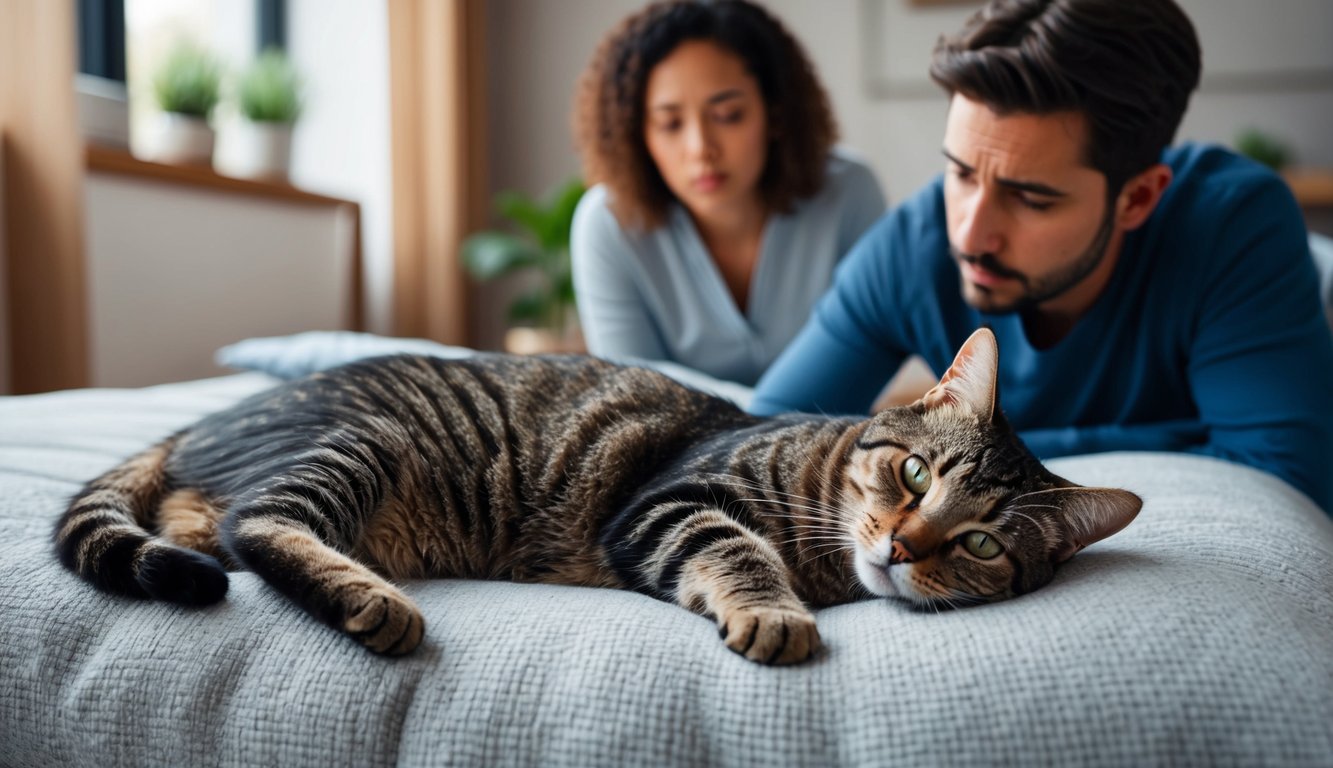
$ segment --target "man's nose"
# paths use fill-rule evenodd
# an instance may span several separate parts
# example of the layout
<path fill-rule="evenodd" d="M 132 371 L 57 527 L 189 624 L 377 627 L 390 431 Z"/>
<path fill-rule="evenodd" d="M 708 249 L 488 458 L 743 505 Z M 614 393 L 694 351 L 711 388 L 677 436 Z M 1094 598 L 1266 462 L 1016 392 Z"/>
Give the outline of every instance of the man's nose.
<path fill-rule="evenodd" d="M 961 202 L 962 208 L 956 230 L 953 234 L 955 247 L 965 255 L 993 254 L 999 251 L 1003 243 L 1000 211 L 997 202 L 989 192 L 978 189 Z"/>

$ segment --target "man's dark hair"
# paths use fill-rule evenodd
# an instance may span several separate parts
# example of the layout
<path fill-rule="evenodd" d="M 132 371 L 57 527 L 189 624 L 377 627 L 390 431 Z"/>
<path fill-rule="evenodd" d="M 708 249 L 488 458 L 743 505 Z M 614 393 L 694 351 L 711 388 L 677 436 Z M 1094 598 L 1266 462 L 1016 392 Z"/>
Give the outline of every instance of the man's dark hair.
<path fill-rule="evenodd" d="M 605 184 L 611 191 L 610 206 L 622 224 L 647 229 L 661 224 L 674 197 L 649 154 L 643 136 L 646 85 L 653 68 L 686 41 L 708 40 L 742 59 L 749 73 L 757 80 L 767 111 L 769 148 L 758 190 L 770 211 L 789 213 L 798 199 L 813 196 L 823 185 L 826 159 L 838 133 L 830 103 L 802 46 L 775 17 L 761 6 L 745 0 L 661 0 L 629 16 L 605 37 L 581 79 L 575 103 L 574 133 L 582 154 L 586 182 Z"/>
<path fill-rule="evenodd" d="M 950 93 L 984 104 L 999 114 L 1077 111 L 1086 116 L 1090 132 L 1085 158 L 1089 166 L 1105 174 L 1109 194 L 1116 195 L 1128 179 L 1159 161 L 1162 152 L 1171 142 L 1201 74 L 1200 48 L 1193 24 L 1173 0 L 992 0 L 953 37 L 942 37 L 935 47 L 930 76 Z"/>

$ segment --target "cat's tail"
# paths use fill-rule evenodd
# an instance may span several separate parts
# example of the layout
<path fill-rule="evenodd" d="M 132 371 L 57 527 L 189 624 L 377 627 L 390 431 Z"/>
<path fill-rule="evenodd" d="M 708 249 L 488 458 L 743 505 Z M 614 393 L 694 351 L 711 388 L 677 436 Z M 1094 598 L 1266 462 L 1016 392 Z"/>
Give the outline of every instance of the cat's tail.
<path fill-rule="evenodd" d="M 221 564 L 214 557 L 170 544 L 147 530 L 167 487 L 165 463 L 176 441 L 173 437 L 133 457 L 87 484 L 74 498 L 57 523 L 53 538 L 61 564 L 98 588 L 111 593 L 142 598 L 151 598 L 189 605 L 205 605 L 218 602 L 227 594 L 228 578 Z"/>

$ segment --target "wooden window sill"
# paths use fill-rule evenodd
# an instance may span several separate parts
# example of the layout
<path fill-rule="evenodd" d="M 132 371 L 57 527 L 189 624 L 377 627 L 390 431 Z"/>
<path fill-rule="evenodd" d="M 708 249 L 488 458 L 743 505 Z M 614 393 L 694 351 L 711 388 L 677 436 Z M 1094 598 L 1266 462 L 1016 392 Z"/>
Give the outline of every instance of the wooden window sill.
<path fill-rule="evenodd" d="M 244 179 L 222 175 L 208 167 L 164 164 L 142 160 L 123 149 L 105 146 L 90 142 L 85 145 L 85 158 L 87 170 L 129 176 L 204 189 L 313 205 L 356 206 L 355 202 L 308 192 L 283 182 Z"/>
<path fill-rule="evenodd" d="M 1333 208 L 1333 170 L 1310 168 L 1299 168 L 1283 171 L 1283 176 L 1300 205 L 1305 208 Z"/>

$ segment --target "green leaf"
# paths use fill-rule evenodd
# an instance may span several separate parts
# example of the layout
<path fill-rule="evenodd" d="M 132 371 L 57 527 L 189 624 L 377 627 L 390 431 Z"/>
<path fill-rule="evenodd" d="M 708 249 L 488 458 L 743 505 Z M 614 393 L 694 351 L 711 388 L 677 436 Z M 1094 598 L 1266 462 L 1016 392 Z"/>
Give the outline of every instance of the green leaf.
<path fill-rule="evenodd" d="M 551 209 L 551 221 L 552 225 L 548 240 L 543 241 L 543 247 L 565 249 L 569 247 L 572 222 L 576 208 L 586 190 L 581 180 L 573 178 L 557 191 Z"/>
<path fill-rule="evenodd" d="M 293 123 L 301 112 L 301 84 L 300 79 L 289 59 L 280 50 L 270 49 L 262 54 L 244 71 L 239 80 L 237 92 L 239 109 L 246 117 L 255 122 Z"/>
<path fill-rule="evenodd" d="M 531 235 L 540 243 L 542 239 L 542 233 L 546 226 L 547 213 L 537 203 L 520 193 L 509 191 L 503 191 L 497 195 L 495 203 L 497 211 L 505 218 L 514 222 Z"/>
<path fill-rule="evenodd" d="M 522 323 L 558 329 L 575 301 L 569 254 L 569 242 L 574 212 L 585 190 L 583 183 L 577 178 L 565 183 L 541 202 L 519 192 L 503 191 L 495 197 L 495 207 L 498 213 L 522 233 L 518 235 L 492 231 L 478 233 L 464 241 L 462 257 L 465 265 L 477 279 L 486 280 L 519 269 L 536 269 L 541 279 L 536 287 L 514 300 L 509 310 L 511 323 Z"/>
<path fill-rule="evenodd" d="M 521 268 L 535 266 L 540 262 L 540 255 L 530 243 L 507 233 L 497 232 L 481 232 L 468 237 L 462 244 L 461 254 L 464 267 L 478 280 L 487 281 Z"/>
<path fill-rule="evenodd" d="M 1285 142 L 1273 135 L 1261 130 L 1251 128 L 1242 131 L 1235 140 L 1235 145 L 1238 152 L 1275 170 L 1281 170 L 1291 162 L 1293 154 L 1289 146 Z"/>
<path fill-rule="evenodd" d="M 545 326 L 549 322 L 551 315 L 551 302 L 549 293 L 535 289 L 521 295 L 514 300 L 509 309 L 509 315 L 511 322 Z"/>
<path fill-rule="evenodd" d="M 154 73 L 153 80 L 154 94 L 159 106 L 163 111 L 203 117 L 207 117 L 219 100 L 223 65 L 205 49 L 189 42 L 179 42 L 170 52 Z"/>
<path fill-rule="evenodd" d="M 567 306 L 576 306 L 576 297 L 572 275 L 566 274 L 556 283 L 556 296 L 559 302 Z"/>

